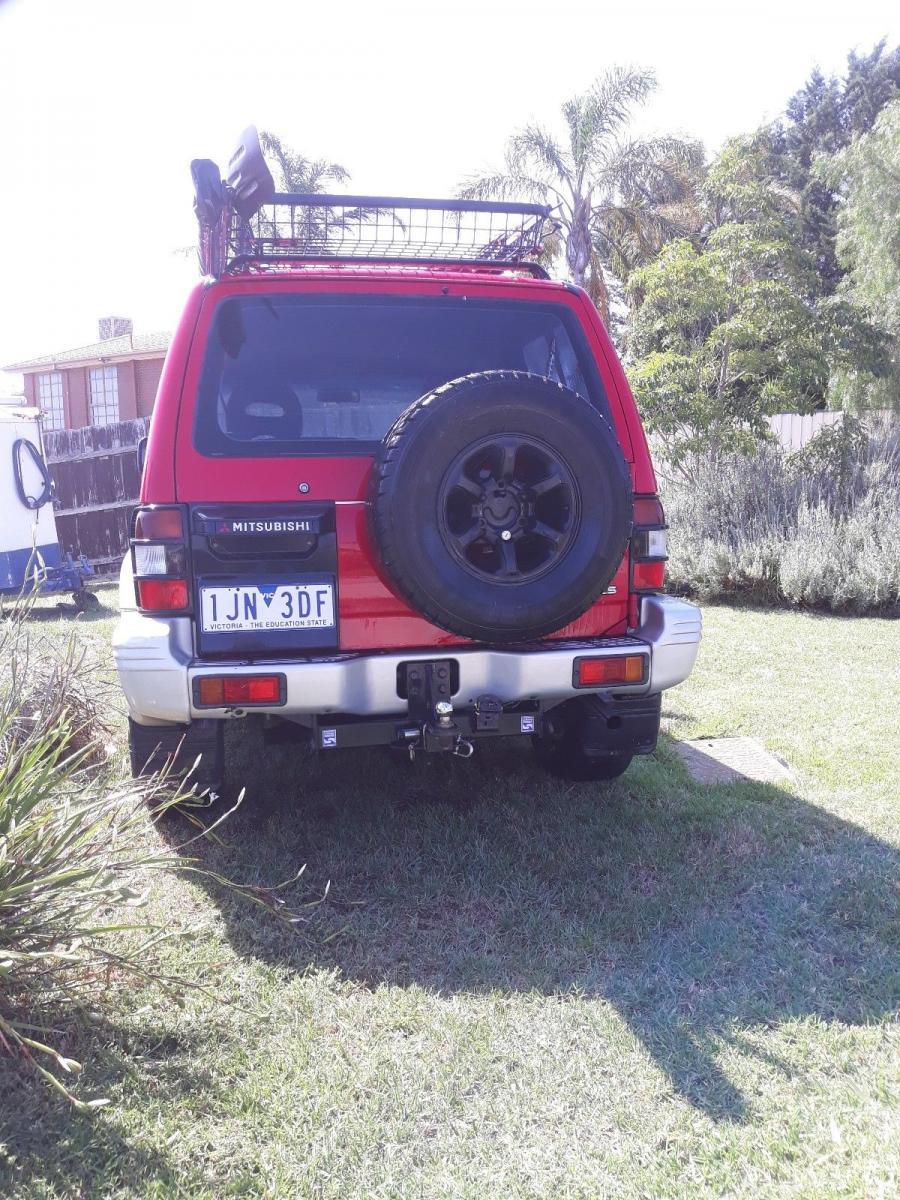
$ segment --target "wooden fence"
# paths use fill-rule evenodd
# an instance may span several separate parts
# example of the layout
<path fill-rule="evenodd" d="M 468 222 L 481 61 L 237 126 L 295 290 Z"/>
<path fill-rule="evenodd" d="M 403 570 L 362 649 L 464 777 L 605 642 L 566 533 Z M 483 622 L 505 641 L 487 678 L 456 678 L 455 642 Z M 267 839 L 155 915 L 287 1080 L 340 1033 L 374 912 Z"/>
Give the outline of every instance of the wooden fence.
<path fill-rule="evenodd" d="M 844 415 L 842 411 L 818 411 L 804 415 L 790 413 L 778 414 L 768 418 L 769 425 L 784 450 L 792 451 L 800 449 L 824 428 L 841 423 Z"/>
<path fill-rule="evenodd" d="M 130 513 L 138 498 L 140 485 L 138 445 L 150 426 L 147 417 L 107 425 L 43 432 L 44 450 L 56 491 L 55 516 L 60 547 L 76 555 L 84 554 L 99 572 L 117 569 L 128 547 Z"/>

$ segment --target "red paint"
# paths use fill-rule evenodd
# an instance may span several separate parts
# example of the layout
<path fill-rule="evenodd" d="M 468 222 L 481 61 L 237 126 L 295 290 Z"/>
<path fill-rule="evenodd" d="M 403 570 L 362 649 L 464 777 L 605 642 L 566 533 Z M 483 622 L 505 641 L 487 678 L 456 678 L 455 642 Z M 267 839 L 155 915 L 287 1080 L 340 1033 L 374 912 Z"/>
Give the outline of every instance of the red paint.
<path fill-rule="evenodd" d="M 169 347 L 160 379 L 158 394 L 151 420 L 140 497 L 140 503 L 170 503 L 176 500 L 175 483 L 175 436 L 179 421 L 179 410 L 185 373 L 195 330 L 206 288 L 199 283 L 191 292 Z"/>
<path fill-rule="evenodd" d="M 625 375 L 596 309 L 583 290 L 555 282 L 460 269 L 349 267 L 333 266 L 235 276 L 197 286 L 190 295 L 165 362 L 152 423 L 141 496 L 141 503 L 202 502 L 295 502 L 300 499 L 337 501 L 340 633 L 342 650 L 445 646 L 465 643 L 413 612 L 378 573 L 377 557 L 369 546 L 364 503 L 372 459 L 365 457 L 273 459 L 215 459 L 201 456 L 193 447 L 193 413 L 206 341 L 218 302 L 230 296 L 297 292 L 418 296 L 448 295 L 558 303 L 573 311 L 581 324 L 598 367 L 623 453 L 631 466 L 635 493 L 656 493 L 656 483 L 644 433 Z M 552 636 L 561 638 L 623 633 L 630 617 L 628 569 L 627 556 L 613 581 L 616 594 L 603 597 L 576 621 Z M 299 483 L 310 485 L 301 497 Z"/>
<path fill-rule="evenodd" d="M 407 606 L 404 600 L 395 594 L 373 565 L 378 561 L 369 544 L 365 503 L 337 505 L 337 520 L 340 633 L 341 648 L 347 650 L 373 650 L 398 646 L 423 648 L 467 644 L 466 640 L 433 625 Z M 555 639 L 594 636 L 625 632 L 628 592 L 628 567 L 626 558 L 610 585 L 616 587 L 616 594 L 603 597 L 575 621 L 551 636 Z"/>

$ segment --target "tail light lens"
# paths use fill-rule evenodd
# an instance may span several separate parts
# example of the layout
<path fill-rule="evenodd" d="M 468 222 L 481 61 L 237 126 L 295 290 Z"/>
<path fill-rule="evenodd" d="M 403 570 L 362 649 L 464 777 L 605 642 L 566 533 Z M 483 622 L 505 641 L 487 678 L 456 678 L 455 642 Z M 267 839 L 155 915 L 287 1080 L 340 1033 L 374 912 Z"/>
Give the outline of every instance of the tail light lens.
<path fill-rule="evenodd" d="M 184 514 L 180 506 L 143 507 L 136 510 L 131 542 L 137 604 L 141 610 L 149 612 L 184 612 L 190 609 L 190 591 L 188 579 L 187 552 Z"/>
<path fill-rule="evenodd" d="M 184 536 L 183 514 L 180 508 L 162 507 L 160 508 L 141 508 L 136 511 L 134 523 L 134 539 L 139 541 L 160 540 L 183 540 Z"/>
<path fill-rule="evenodd" d="M 286 677 L 282 674 L 266 675 L 254 675 L 202 676 L 194 680 L 194 700 L 197 707 L 219 707 L 229 705 L 251 706 L 256 705 L 282 705 L 286 698 Z"/>
<path fill-rule="evenodd" d="M 137 595 L 138 605 L 141 609 L 152 612 L 182 611 L 189 607 L 189 597 L 187 581 L 183 579 L 138 579 L 137 584 Z"/>
<path fill-rule="evenodd" d="M 639 496 L 634 498 L 634 517 L 631 547 L 631 583 L 633 592 L 658 591 L 664 585 L 665 565 L 667 558 L 667 528 L 663 507 L 657 496 Z"/>
<path fill-rule="evenodd" d="M 622 684 L 642 683 L 644 678 L 646 655 L 629 655 L 595 658 L 581 658 L 574 660 L 573 685 L 577 687 L 592 687 Z"/>
<path fill-rule="evenodd" d="M 134 568 L 136 576 L 177 576 L 184 577 L 186 573 L 186 550 L 185 545 L 135 544 L 133 548 L 134 556 Z"/>
<path fill-rule="evenodd" d="M 665 579 L 665 560 L 656 561 L 633 562 L 632 571 L 632 589 L 637 592 L 652 591 L 658 591 L 663 587 Z"/>

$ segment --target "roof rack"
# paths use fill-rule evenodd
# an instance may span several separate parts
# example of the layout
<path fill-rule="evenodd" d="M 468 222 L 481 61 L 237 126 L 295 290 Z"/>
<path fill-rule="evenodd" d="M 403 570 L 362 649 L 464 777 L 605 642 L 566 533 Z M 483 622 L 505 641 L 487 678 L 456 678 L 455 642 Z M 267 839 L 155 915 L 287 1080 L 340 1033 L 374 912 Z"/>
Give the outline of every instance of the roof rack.
<path fill-rule="evenodd" d="M 545 239 L 558 228 L 549 208 L 538 204 L 466 200 L 307 193 L 277 193 L 253 126 L 243 132 L 225 179 L 211 160 L 195 160 L 191 164 L 200 237 L 199 248 L 201 271 L 214 277 L 267 264 L 373 262 L 385 264 L 458 264 L 470 267 L 523 270 L 545 278 L 546 272 L 535 259 L 540 255 Z"/>

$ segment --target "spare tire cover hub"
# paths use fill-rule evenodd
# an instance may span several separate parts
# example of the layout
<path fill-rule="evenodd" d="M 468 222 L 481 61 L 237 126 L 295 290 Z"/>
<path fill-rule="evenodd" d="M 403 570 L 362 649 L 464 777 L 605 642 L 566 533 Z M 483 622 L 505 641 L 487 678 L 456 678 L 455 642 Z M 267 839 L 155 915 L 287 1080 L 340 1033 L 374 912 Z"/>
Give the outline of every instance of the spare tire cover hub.
<path fill-rule="evenodd" d="M 438 523 L 445 546 L 464 567 L 499 584 L 517 584 L 549 571 L 567 552 L 577 532 L 580 510 L 578 489 L 566 462 L 554 448 L 531 437 L 513 434 L 484 437 L 458 454 L 444 475 L 438 499 Z"/>

